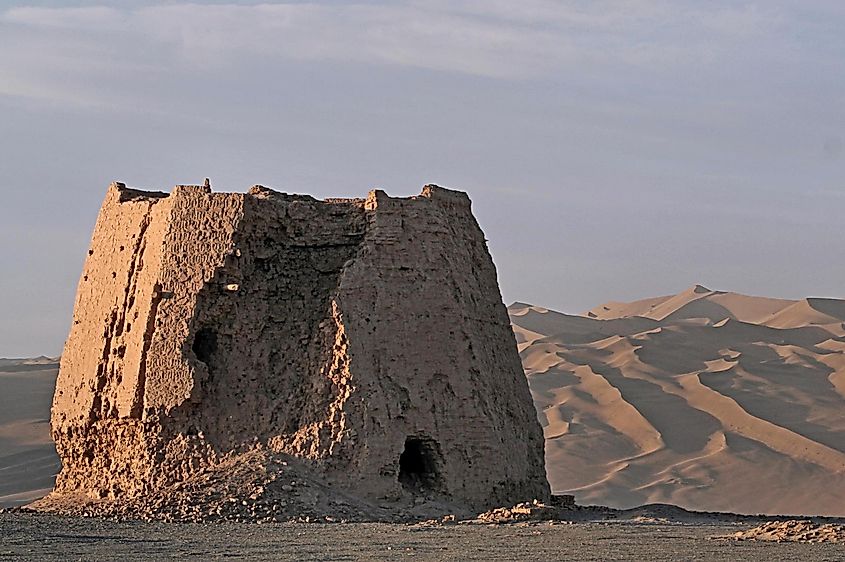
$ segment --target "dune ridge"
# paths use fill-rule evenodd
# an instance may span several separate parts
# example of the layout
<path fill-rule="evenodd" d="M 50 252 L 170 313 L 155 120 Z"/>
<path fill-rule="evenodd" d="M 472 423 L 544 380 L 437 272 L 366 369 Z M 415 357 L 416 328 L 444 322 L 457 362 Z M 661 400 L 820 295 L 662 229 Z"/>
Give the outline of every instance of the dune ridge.
<path fill-rule="evenodd" d="M 626 508 L 649 503 L 669 503 L 692 509 L 743 513 L 845 515 L 845 300 L 814 298 L 790 300 L 748 296 L 695 285 L 681 293 L 631 302 L 609 302 L 574 316 L 523 303 L 514 303 L 509 310 L 520 353 L 546 437 L 546 468 L 554 493 L 573 493 L 579 502 Z"/>

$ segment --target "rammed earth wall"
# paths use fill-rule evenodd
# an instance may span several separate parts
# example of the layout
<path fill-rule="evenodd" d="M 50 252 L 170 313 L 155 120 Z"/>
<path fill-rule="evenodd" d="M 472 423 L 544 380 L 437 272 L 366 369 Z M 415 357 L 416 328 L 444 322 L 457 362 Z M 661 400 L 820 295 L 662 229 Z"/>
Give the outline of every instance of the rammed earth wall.
<path fill-rule="evenodd" d="M 78 290 L 73 325 L 64 350 L 52 414 L 53 433 L 63 465 L 54 494 L 78 492 L 97 498 L 129 497 L 175 483 L 218 462 L 223 455 L 261 446 L 309 460 L 332 484 L 364 498 L 391 501 L 425 493 L 480 509 L 549 496 L 543 461 L 543 440 L 486 244 L 464 193 L 427 185 L 418 197 L 394 198 L 375 190 L 365 199 L 316 199 L 255 187 L 246 194 L 212 193 L 208 187 L 177 186 L 171 194 L 140 192 L 113 183 L 101 209 Z"/>

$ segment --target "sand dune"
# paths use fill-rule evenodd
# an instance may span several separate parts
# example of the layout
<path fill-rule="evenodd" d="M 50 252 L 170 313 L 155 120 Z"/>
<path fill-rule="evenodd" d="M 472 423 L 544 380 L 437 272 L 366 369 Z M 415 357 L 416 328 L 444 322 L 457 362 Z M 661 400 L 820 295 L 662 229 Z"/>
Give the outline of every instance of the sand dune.
<path fill-rule="evenodd" d="M 841 324 L 845 319 L 845 301 L 832 299 L 810 298 L 795 302 L 766 318 L 762 323 L 768 326 L 780 328 L 798 327 L 804 325 L 815 325 L 828 327 L 831 331 L 841 334 L 842 330 Z"/>
<path fill-rule="evenodd" d="M 44 495 L 51 489 L 60 465 L 49 432 L 49 422 L 50 406 L 58 369 L 57 360 L 45 357 L 33 359 L 0 359 L 0 507 L 7 507 L 26 503 Z"/>
<path fill-rule="evenodd" d="M 673 503 L 687 508 L 741 512 L 845 515 L 845 300 L 811 298 L 798 301 L 761 298 L 711 290 L 698 285 L 678 294 L 628 303 L 609 302 L 581 315 L 568 315 L 517 302 L 509 308 L 515 332 L 521 335 L 520 351 L 547 440 L 547 470 L 554 492 L 575 494 L 579 502 L 625 507 L 654 502 Z"/>

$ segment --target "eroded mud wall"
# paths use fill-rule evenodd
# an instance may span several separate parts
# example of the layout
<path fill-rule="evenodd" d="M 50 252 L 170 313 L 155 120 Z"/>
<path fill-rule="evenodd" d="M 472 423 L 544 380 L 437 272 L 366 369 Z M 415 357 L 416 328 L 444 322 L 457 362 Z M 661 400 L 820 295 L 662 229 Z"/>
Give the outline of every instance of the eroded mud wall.
<path fill-rule="evenodd" d="M 309 460 L 331 482 L 372 500 L 398 500 L 416 495 L 437 496 L 478 508 L 548 496 L 542 438 L 499 290 L 494 266 L 465 194 L 428 185 L 418 197 L 398 199 L 375 190 L 366 200 L 317 200 L 256 187 L 247 194 L 217 194 L 198 186 L 180 186 L 169 196 L 134 191 L 113 184 L 101 210 L 79 288 L 73 326 L 65 348 L 53 410 L 53 432 L 63 464 L 56 493 L 82 491 L 90 496 L 117 498 L 171 485 L 217 462 L 223 455 L 261 446 Z"/>

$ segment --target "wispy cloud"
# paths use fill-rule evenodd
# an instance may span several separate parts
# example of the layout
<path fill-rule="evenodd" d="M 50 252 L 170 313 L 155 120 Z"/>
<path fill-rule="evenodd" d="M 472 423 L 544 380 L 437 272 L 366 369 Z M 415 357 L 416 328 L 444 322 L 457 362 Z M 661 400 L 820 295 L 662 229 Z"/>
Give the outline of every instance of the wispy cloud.
<path fill-rule="evenodd" d="M 30 7 L 21 7 L 11 8 L 6 11 L 2 18 L 4 22 L 42 28 L 89 30 L 97 30 L 103 27 L 116 28 L 124 19 L 123 13 L 117 9 L 102 6 L 96 7 L 56 8 Z"/>
<path fill-rule="evenodd" d="M 611 0 L 604 2 L 582 2 L 481 0 L 413 2 L 342 4 L 306 3 L 242 5 L 170 4 L 124 9 L 104 7 L 55 8 L 29 7 L 10 8 L 0 15 L 0 44 L 5 52 L 0 59 L 0 93 L 22 96 L 102 101 L 103 90 L 92 85 L 111 79 L 135 81 L 149 79 L 159 72 L 178 71 L 192 72 L 237 66 L 250 57 L 311 62 L 328 61 L 409 67 L 506 79 L 532 79 L 574 72 L 597 72 L 604 68 L 670 69 L 678 65 L 708 64 L 735 49 L 738 43 L 774 34 L 784 18 L 776 8 L 717 2 L 700 9 L 689 3 L 658 0 Z"/>

